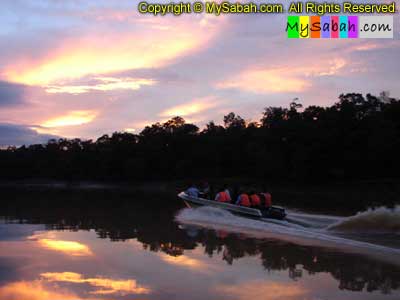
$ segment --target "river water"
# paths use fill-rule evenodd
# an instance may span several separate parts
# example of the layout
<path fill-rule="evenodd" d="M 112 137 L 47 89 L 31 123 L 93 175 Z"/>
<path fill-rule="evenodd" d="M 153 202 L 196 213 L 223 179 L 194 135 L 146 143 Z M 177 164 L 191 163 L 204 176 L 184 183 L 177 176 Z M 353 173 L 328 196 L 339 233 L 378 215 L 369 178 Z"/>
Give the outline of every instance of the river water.
<path fill-rule="evenodd" d="M 316 214 L 289 210 L 289 222 L 268 222 L 245 219 L 217 209 L 202 208 L 195 210 L 186 209 L 170 196 L 136 196 L 141 202 L 129 195 L 77 192 L 70 194 L 54 191 L 49 196 L 38 193 L 21 197 L 10 197 L 0 205 L 0 299 L 6 300 L 149 299 L 269 299 L 273 300 L 400 299 L 400 261 L 399 208 L 365 212 L 353 217 L 332 216 L 328 213 Z"/>

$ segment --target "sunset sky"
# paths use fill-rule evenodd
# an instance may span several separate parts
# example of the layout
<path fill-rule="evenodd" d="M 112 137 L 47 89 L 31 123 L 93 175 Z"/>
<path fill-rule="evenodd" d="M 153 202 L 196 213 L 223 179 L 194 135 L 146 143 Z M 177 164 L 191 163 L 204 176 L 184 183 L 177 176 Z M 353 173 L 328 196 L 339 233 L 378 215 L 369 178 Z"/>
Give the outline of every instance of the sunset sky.
<path fill-rule="evenodd" d="M 258 120 L 265 106 L 287 106 L 292 99 L 298 97 L 303 105 L 329 105 L 335 102 L 339 93 L 354 92 L 378 94 L 382 91 L 389 91 L 391 96 L 400 97 L 400 62 L 399 15 L 394 16 L 395 39 L 366 39 L 346 40 L 287 39 L 285 31 L 286 15 L 234 15 L 217 17 L 204 14 L 163 17 L 138 14 L 136 0 L 57 1 L 53 0 L 3 0 L 0 14 L 0 146 L 13 144 L 18 145 L 45 142 L 50 136 L 89 138 L 96 138 L 105 133 L 124 130 L 139 133 L 146 125 L 179 115 L 201 127 L 210 120 L 221 122 L 224 114 L 234 111 L 247 120 Z"/>

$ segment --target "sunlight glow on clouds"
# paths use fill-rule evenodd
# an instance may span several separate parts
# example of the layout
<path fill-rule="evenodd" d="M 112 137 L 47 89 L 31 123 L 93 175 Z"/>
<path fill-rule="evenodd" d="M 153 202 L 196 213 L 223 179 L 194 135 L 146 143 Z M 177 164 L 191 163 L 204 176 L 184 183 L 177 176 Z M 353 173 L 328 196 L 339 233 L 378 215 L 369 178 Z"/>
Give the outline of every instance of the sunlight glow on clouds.
<path fill-rule="evenodd" d="M 9 65 L 5 71 L 7 80 L 28 85 L 47 86 L 55 84 L 61 84 L 66 80 L 75 79 L 90 75 L 103 74 L 141 68 L 159 68 L 168 64 L 178 57 L 200 49 L 206 46 L 209 40 L 215 35 L 216 31 L 192 22 L 188 19 L 178 19 L 159 18 L 154 20 L 161 26 L 168 26 L 172 23 L 176 23 L 168 31 L 157 29 L 148 29 L 144 27 L 140 31 L 124 32 L 107 32 L 94 35 L 86 35 L 79 37 L 67 39 L 60 41 L 61 45 L 58 49 L 54 49 L 45 57 L 33 60 L 25 59 Z"/>
<path fill-rule="evenodd" d="M 58 117 L 52 118 L 42 123 L 41 126 L 48 128 L 58 127 L 73 126 L 80 125 L 92 122 L 95 118 L 97 114 L 93 111 L 73 111 Z"/>
<path fill-rule="evenodd" d="M 252 119 L 266 106 L 287 106 L 288 99 L 299 98 L 303 105 L 332 105 L 340 93 L 357 92 L 377 94 L 383 90 L 390 91 L 393 97 L 399 97 L 398 72 L 400 65 L 399 36 L 392 40 L 301 40 L 291 41 L 277 26 L 286 16 L 265 17 L 250 15 L 221 16 L 217 17 L 207 14 L 194 14 L 177 17 L 157 17 L 140 15 L 129 1 L 110 0 L 97 2 L 73 1 L 28 0 L 24 1 L 4 1 L 0 16 L 0 30 L 3 35 L 0 44 L 0 123 L 4 124 L 1 145 L 14 145 L 43 143 L 45 139 L 62 137 L 92 139 L 121 130 L 132 132 L 179 115 L 199 126 L 206 120 L 221 120 L 224 114 L 234 111 L 246 119 Z M 397 13 L 393 21 L 398 24 L 400 19 Z"/>
<path fill-rule="evenodd" d="M 136 90 L 140 88 L 145 85 L 154 85 L 156 81 L 147 79 L 125 78 L 120 78 L 105 77 L 101 78 L 93 78 L 101 82 L 93 85 L 51 85 L 46 88 L 47 93 L 63 93 L 78 94 L 87 93 L 91 91 L 101 91 L 124 90 Z"/>
<path fill-rule="evenodd" d="M 300 92 L 310 87 L 310 84 L 304 79 L 289 76 L 291 70 L 283 69 L 279 70 L 248 70 L 228 80 L 217 83 L 215 87 L 222 89 L 228 89 L 233 88 L 256 93 L 271 93 L 294 92 Z"/>
<path fill-rule="evenodd" d="M 327 64 L 312 63 L 299 66 L 287 67 L 281 67 L 266 69 L 255 68 L 246 70 L 238 75 L 226 80 L 216 83 L 216 87 L 220 89 L 227 89 L 232 88 L 255 93 L 265 94 L 272 93 L 278 93 L 303 92 L 312 87 L 312 77 L 330 76 L 338 74 L 347 64 L 346 60 L 339 58 L 334 58 Z"/>
<path fill-rule="evenodd" d="M 205 97 L 193 101 L 191 102 L 176 106 L 163 111 L 159 114 L 159 116 L 164 117 L 173 117 L 178 116 L 185 117 L 197 114 L 216 107 L 220 103 L 218 103 L 216 98 L 214 97 Z"/>

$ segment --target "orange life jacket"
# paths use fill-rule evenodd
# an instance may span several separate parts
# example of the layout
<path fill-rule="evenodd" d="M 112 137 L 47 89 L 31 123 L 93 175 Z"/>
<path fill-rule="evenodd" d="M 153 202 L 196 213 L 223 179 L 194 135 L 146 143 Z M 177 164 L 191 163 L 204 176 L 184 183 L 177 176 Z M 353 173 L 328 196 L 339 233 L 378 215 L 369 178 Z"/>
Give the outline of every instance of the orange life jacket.
<path fill-rule="evenodd" d="M 230 202 L 230 198 L 228 194 L 224 191 L 220 192 L 218 194 L 218 202 Z"/>
<path fill-rule="evenodd" d="M 267 207 L 271 207 L 272 205 L 272 197 L 270 193 L 264 193 L 262 194 L 265 200 L 264 206 Z"/>
<path fill-rule="evenodd" d="M 261 201 L 260 197 L 256 194 L 252 194 L 251 196 L 250 194 L 251 205 L 255 207 L 257 207 L 261 206 Z"/>
<path fill-rule="evenodd" d="M 240 200 L 239 204 L 242 206 L 249 207 L 251 206 L 250 200 L 247 194 L 241 194 L 240 196 Z"/>

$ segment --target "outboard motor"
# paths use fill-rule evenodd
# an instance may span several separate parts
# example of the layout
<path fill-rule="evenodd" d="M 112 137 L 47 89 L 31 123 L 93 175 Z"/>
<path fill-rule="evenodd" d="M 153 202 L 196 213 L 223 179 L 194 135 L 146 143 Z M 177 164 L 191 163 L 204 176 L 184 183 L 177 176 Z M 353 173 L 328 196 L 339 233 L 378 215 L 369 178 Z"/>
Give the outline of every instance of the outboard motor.
<path fill-rule="evenodd" d="M 279 207 L 272 206 L 267 209 L 262 211 L 263 215 L 263 217 L 277 219 L 281 220 L 285 218 L 286 217 L 286 213 L 284 209 Z"/>

